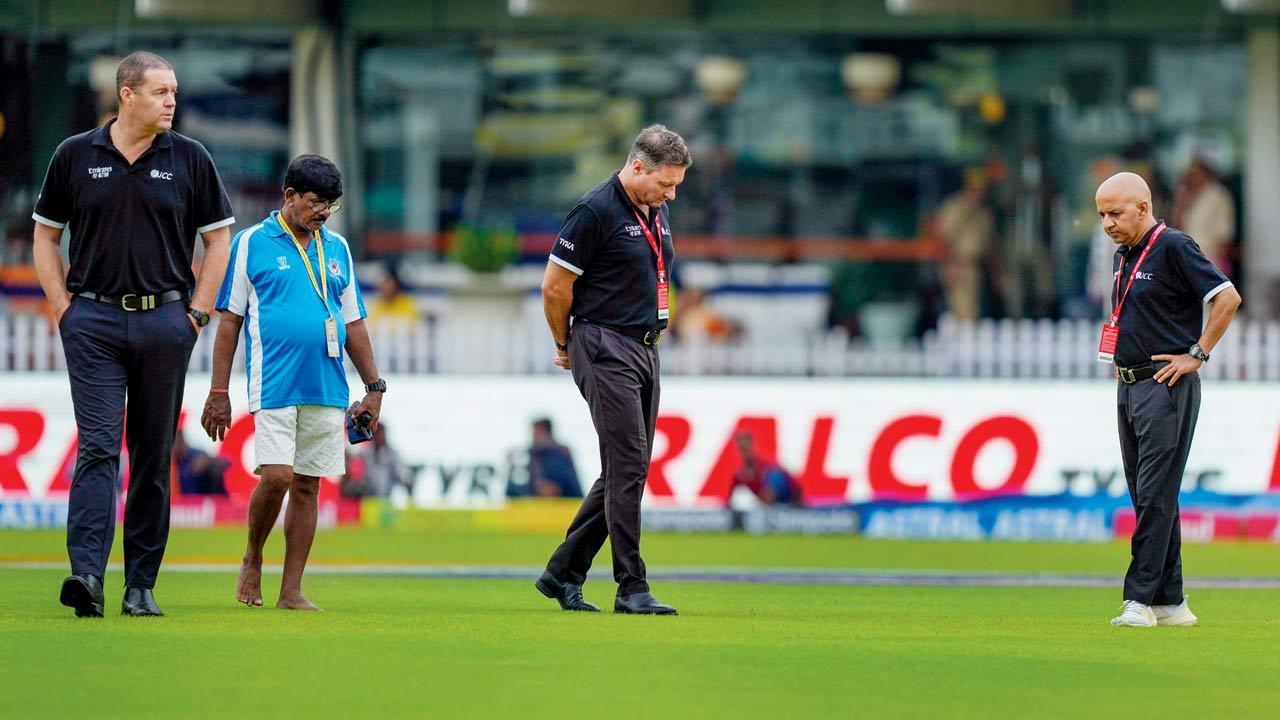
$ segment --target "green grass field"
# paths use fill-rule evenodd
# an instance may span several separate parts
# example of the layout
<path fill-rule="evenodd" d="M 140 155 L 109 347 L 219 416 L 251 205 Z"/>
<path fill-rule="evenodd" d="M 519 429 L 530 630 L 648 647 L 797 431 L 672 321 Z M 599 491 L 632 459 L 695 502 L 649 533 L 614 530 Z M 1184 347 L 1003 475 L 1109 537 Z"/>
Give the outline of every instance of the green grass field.
<path fill-rule="evenodd" d="M 645 535 L 650 573 L 693 567 L 791 568 L 1101 574 L 1115 575 L 1115 588 L 839 586 L 654 582 L 655 594 L 681 609 L 679 618 L 564 614 L 523 580 L 472 580 L 314 575 L 303 588 L 327 613 L 309 614 L 237 606 L 233 571 L 178 572 L 184 562 L 233 562 L 243 549 L 240 531 L 175 531 L 156 596 L 169 616 L 157 620 L 118 617 L 120 572 L 109 574 L 106 619 L 77 620 L 56 602 L 63 569 L 17 569 L 14 561 L 63 561 L 61 532 L 0 532 L 0 717 L 168 717 L 609 717 L 620 714 L 653 717 L 1114 717 L 1176 713 L 1176 717 L 1274 716 L 1280 707 L 1280 590 L 1194 588 L 1197 581 L 1217 577 L 1280 577 L 1279 547 L 1260 545 L 1187 546 L 1184 554 L 1189 590 L 1202 626 L 1191 628 L 1117 629 L 1107 623 L 1119 603 L 1119 578 L 1128 559 L 1125 546 L 867 541 L 849 538 Z M 553 535 L 466 531 L 379 531 L 359 529 L 321 532 L 312 563 L 539 566 L 559 539 Z M 606 606 L 613 593 L 606 553 L 596 565 L 606 573 L 587 584 L 586 597 Z M 264 576 L 264 593 L 271 601 L 280 576 Z M 268 562 L 278 562 L 283 548 L 273 537 Z"/>

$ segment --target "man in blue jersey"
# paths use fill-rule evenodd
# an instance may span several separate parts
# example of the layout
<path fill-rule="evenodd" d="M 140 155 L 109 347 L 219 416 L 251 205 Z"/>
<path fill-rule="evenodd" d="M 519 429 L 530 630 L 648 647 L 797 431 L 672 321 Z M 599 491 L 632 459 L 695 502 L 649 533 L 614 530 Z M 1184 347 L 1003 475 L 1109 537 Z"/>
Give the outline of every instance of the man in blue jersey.
<path fill-rule="evenodd" d="M 344 419 L 349 397 L 342 351 L 345 347 L 367 390 L 353 413 L 370 413 L 375 431 L 386 384 L 379 376 L 364 320 L 366 313 L 357 284 L 347 240 L 324 227 L 342 195 L 341 173 L 330 160 L 316 155 L 302 155 L 286 169 L 283 206 L 261 222 L 239 233 L 233 241 L 227 272 L 215 305 L 221 315 L 214 353 L 211 389 L 201 421 L 212 440 L 221 441 L 232 421 L 228 382 L 240 331 L 244 328 L 249 410 L 254 414 L 256 430 L 256 471 L 261 479 L 250 500 L 248 542 L 237 585 L 237 600 L 249 606 L 262 606 L 261 571 L 263 546 L 279 514 L 286 491 L 290 498 L 285 517 L 286 553 L 278 609 L 319 610 L 301 592 L 302 576 L 314 537 L 317 520 L 317 498 L 320 476 L 336 477 L 344 472 Z"/>

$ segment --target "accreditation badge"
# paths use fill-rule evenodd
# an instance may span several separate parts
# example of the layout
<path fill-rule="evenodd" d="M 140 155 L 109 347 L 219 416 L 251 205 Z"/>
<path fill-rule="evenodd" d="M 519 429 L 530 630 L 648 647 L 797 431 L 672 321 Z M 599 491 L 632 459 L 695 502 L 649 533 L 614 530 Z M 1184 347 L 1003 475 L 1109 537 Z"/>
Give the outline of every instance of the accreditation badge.
<path fill-rule="evenodd" d="M 331 316 L 325 320 L 325 331 L 328 356 L 331 358 L 336 358 L 340 357 L 340 349 L 338 337 L 338 330 L 336 321 Z"/>
<path fill-rule="evenodd" d="M 660 320 L 667 320 L 670 314 L 669 305 L 669 284 L 666 278 L 665 274 L 660 274 L 657 286 L 657 318 Z"/>
<path fill-rule="evenodd" d="M 1102 328 L 1097 359 L 1100 362 L 1114 364 L 1114 358 L 1117 346 L 1119 334 L 1119 326 L 1109 323 L 1105 323 Z"/>
<path fill-rule="evenodd" d="M 1108 322 L 1103 325 L 1097 358 L 1099 362 L 1113 364 L 1119 335 L 1118 323 L 1126 301 L 1144 262 L 1166 228 L 1164 223 L 1160 222 L 1153 228 L 1149 241 L 1130 271 L 1128 283 L 1121 291 L 1121 279 L 1125 269 L 1123 260 L 1115 275 L 1115 307 Z"/>

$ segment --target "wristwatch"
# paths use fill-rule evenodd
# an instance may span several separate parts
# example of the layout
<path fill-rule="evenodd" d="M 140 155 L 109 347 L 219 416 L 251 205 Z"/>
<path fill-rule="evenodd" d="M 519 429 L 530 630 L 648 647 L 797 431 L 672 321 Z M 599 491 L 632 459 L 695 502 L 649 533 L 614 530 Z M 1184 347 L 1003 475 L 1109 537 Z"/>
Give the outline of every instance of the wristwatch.
<path fill-rule="evenodd" d="M 1188 353 L 1193 357 L 1203 362 L 1208 362 L 1210 355 L 1203 350 L 1198 343 L 1192 345 Z"/>
<path fill-rule="evenodd" d="M 379 379 L 365 386 L 365 390 L 370 393 L 377 392 L 385 393 L 387 386 L 386 381 L 380 378 Z"/>
<path fill-rule="evenodd" d="M 209 323 L 210 319 L 209 313 L 192 308 L 188 310 L 188 315 L 194 319 L 198 327 L 203 328 Z"/>
<path fill-rule="evenodd" d="M 554 344 L 558 351 L 564 352 L 568 352 L 568 344 L 562 344 L 558 342 L 553 340 Z"/>

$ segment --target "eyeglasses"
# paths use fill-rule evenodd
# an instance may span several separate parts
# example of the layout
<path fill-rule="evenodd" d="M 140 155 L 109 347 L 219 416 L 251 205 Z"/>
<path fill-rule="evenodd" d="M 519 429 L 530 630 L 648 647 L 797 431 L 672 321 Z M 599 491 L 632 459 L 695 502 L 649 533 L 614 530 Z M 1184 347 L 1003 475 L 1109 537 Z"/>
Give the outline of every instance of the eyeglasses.
<path fill-rule="evenodd" d="M 307 204 L 313 212 L 319 213 L 327 210 L 330 214 L 337 213 L 342 207 L 341 203 L 335 202 L 331 203 L 327 201 L 319 199 L 313 200 L 307 200 L 303 194 L 299 193 L 300 198 Z"/>
<path fill-rule="evenodd" d="M 306 201 L 312 211 L 318 213 L 326 211 L 326 210 L 331 214 L 338 212 L 342 207 L 341 203 L 331 203 L 322 200 L 318 200 L 314 202 L 310 201 Z"/>

